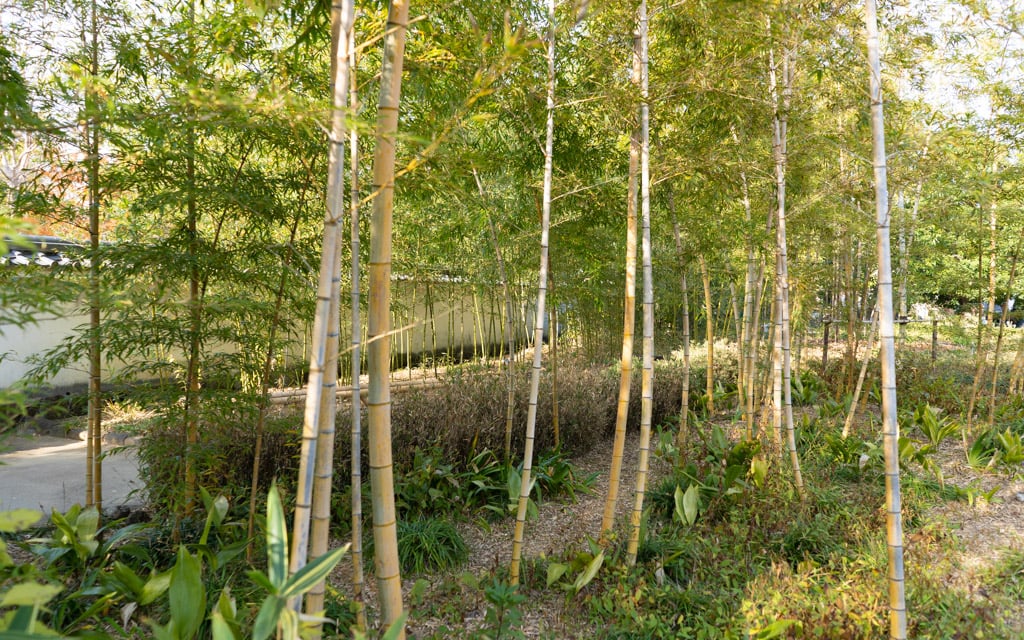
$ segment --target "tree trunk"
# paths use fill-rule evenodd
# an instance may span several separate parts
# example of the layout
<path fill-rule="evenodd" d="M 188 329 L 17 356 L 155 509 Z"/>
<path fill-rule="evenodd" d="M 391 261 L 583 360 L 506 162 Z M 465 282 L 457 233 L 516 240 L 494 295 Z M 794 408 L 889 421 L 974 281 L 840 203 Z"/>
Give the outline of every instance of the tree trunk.
<path fill-rule="evenodd" d="M 1011 293 L 1004 304 L 1001 313 L 995 348 L 990 396 L 989 401 L 988 424 L 990 428 L 994 424 L 994 419 L 1001 352 L 1006 322 L 1010 304 Z M 1014 287 L 1020 249 L 1020 238 L 1013 252 L 1010 272 L 1006 289 L 1010 292 L 1014 291 Z"/>
<path fill-rule="evenodd" d="M 791 346 L 789 304 L 788 263 L 786 229 L 786 185 L 788 118 L 792 92 L 792 84 L 795 67 L 794 51 L 783 52 L 782 67 L 783 82 L 781 112 L 777 101 L 774 122 L 777 206 L 776 246 L 777 250 L 777 300 L 778 304 L 777 321 L 777 355 L 781 354 L 781 379 L 775 378 L 781 383 L 784 401 L 784 414 L 788 448 L 797 490 L 803 499 L 804 493 L 801 469 L 796 447 L 792 408 L 791 385 Z M 774 69 L 771 85 L 775 86 Z"/>
<path fill-rule="evenodd" d="M 875 0 L 865 0 L 865 17 L 867 29 L 867 45 L 870 73 L 871 112 L 877 233 L 879 329 L 881 350 L 883 441 L 885 464 L 886 487 L 889 603 L 890 607 L 890 637 L 901 640 L 907 638 L 907 625 L 904 580 L 903 546 L 899 465 L 895 356 L 895 340 L 892 313 L 892 284 L 886 162 L 883 106 L 881 90 L 881 70 Z"/>
<path fill-rule="evenodd" d="M 102 512 L 102 415 L 101 358 L 102 354 L 100 268 L 102 262 L 99 257 L 100 223 L 99 160 L 99 126 L 97 113 L 98 105 L 94 85 L 98 80 L 99 69 L 98 58 L 98 25 L 96 0 L 92 0 L 90 7 L 90 28 L 91 34 L 90 65 L 91 83 L 85 93 L 87 168 L 90 249 L 91 253 L 88 277 L 89 317 L 89 386 L 86 461 L 86 506 L 94 506 Z"/>
<path fill-rule="evenodd" d="M 605 502 L 599 537 L 605 541 L 614 524 L 614 519 L 621 479 L 621 474 L 630 398 L 634 344 L 635 318 L 635 294 L 637 239 L 637 186 L 641 147 L 639 127 L 635 127 L 630 138 L 628 179 L 627 184 L 624 319 L 622 345 L 620 361 L 620 376 L 612 457 L 609 475 L 609 489 Z M 640 36 L 634 32 L 631 81 L 636 85 L 640 84 L 641 66 Z"/>
<path fill-rule="evenodd" d="M 391 442 L 391 403 L 389 377 L 390 332 L 389 321 L 395 150 L 403 61 L 409 6 L 407 0 L 391 0 L 385 33 L 374 161 L 374 203 L 371 225 L 369 333 L 368 441 L 373 510 L 374 560 L 383 628 L 395 624 L 403 613 L 401 582 L 398 556 Z M 405 638 L 404 630 L 399 632 L 398 638 Z"/>
<path fill-rule="evenodd" d="M 518 585 L 525 523 L 531 485 L 531 475 L 541 368 L 543 340 L 543 328 L 547 283 L 549 230 L 551 203 L 555 94 L 555 0 L 548 0 L 548 43 L 547 60 L 548 64 L 546 137 L 544 153 L 544 166 L 541 226 L 541 246 L 537 306 L 535 311 L 532 372 L 521 484 L 514 535 L 510 572 L 510 584 Z"/>
<path fill-rule="evenodd" d="M 344 195 L 345 108 L 348 85 L 350 33 L 355 5 L 349 2 L 332 10 L 332 31 L 336 34 L 335 59 L 331 61 L 334 75 L 331 80 L 332 108 L 329 141 L 329 159 L 323 244 L 312 338 L 312 350 L 304 415 L 302 447 L 294 513 L 292 548 L 289 571 L 294 574 L 305 566 L 310 545 L 310 516 L 317 518 L 312 538 L 313 557 L 326 553 L 330 510 L 330 486 L 333 473 L 333 447 L 336 404 L 337 366 L 340 299 L 341 220 L 344 215 Z M 322 607 L 322 592 L 318 588 L 311 604 L 318 613 Z M 292 605 L 298 611 L 302 598 L 296 598 Z"/>
<path fill-rule="evenodd" d="M 322 379 L 321 403 L 315 452 L 314 483 L 312 489 L 312 531 L 310 543 L 310 557 L 314 559 L 328 553 L 337 405 L 338 363 L 340 324 L 342 215 L 344 210 L 344 145 L 346 136 L 345 109 L 352 71 L 352 52 L 354 40 L 354 2 L 345 0 L 341 4 L 332 6 L 332 48 L 335 52 L 331 92 L 333 103 L 328 195 L 329 209 L 336 225 L 335 254 L 331 270 L 331 283 L 326 340 L 325 367 Z M 358 336 L 358 219 L 355 215 L 352 220 L 355 231 L 351 260 L 353 265 L 352 299 L 355 306 L 353 316 L 353 337 Z M 322 580 L 307 594 L 306 613 L 313 616 L 323 615 L 325 584 Z M 351 399 L 355 414 L 359 411 L 358 377 L 354 376 L 354 392 Z M 358 439 L 354 437 L 352 451 L 357 462 L 359 454 Z M 354 414 L 352 424 L 355 432 L 359 418 Z M 313 634 L 319 638 L 321 626 L 317 625 Z M 353 496 L 359 496 L 359 490 L 352 484 Z"/>
<path fill-rule="evenodd" d="M 652 255 L 650 224 L 650 162 L 648 84 L 648 24 L 646 0 L 641 0 L 638 11 L 641 57 L 641 234 L 643 281 L 643 360 L 639 457 L 636 476 L 634 505 L 631 516 L 631 527 L 626 556 L 627 565 L 634 566 L 638 550 L 642 516 L 647 480 L 653 406 L 654 309 Z"/>
<path fill-rule="evenodd" d="M 549 335 L 550 357 L 552 380 L 551 392 L 552 406 L 552 426 L 554 445 L 555 450 L 560 450 L 559 408 L 558 397 L 558 358 L 557 345 L 558 341 L 557 330 L 557 309 L 554 299 L 554 284 L 550 266 L 550 257 L 548 274 L 549 288 L 551 298 L 549 308 Z"/>
<path fill-rule="evenodd" d="M 702 277 L 705 302 L 706 326 L 706 346 L 707 350 L 706 379 L 707 409 L 709 417 L 714 415 L 714 337 L 713 310 L 710 275 L 706 260 L 702 254 L 698 256 Z"/>
<path fill-rule="evenodd" d="M 350 252 L 351 274 L 350 278 L 351 350 L 351 469 L 350 476 L 351 498 L 351 553 L 353 566 L 352 585 L 353 599 L 356 609 L 356 625 L 366 631 L 367 621 L 363 597 L 364 583 L 362 538 L 363 532 L 361 451 L 362 446 L 361 405 L 361 338 L 362 330 L 360 300 L 360 235 L 359 212 L 360 207 L 358 130 L 353 126 L 349 132 L 350 196 Z M 355 40 L 354 23 L 350 32 L 349 53 L 349 109 L 355 115 L 358 106 Z M 410 358 L 409 365 L 411 372 L 411 333 L 405 330 L 406 352 Z"/>
<path fill-rule="evenodd" d="M 685 448 L 688 442 L 690 386 L 690 320 L 688 308 L 688 294 L 687 267 L 684 256 L 678 222 L 675 217 L 674 202 L 670 191 L 669 199 L 673 225 L 673 231 L 680 270 L 682 303 L 683 311 L 683 366 L 679 432 L 677 436 L 677 446 L 678 452 L 677 466 L 683 468 L 685 459 Z"/>
<path fill-rule="evenodd" d="M 866 348 L 857 382 L 852 395 L 851 402 L 847 417 L 844 423 L 842 434 L 843 439 L 847 438 L 851 429 L 856 416 L 858 406 L 858 402 L 860 398 L 869 363 L 872 358 L 872 353 L 874 340 L 878 322 L 877 312 L 872 321 L 866 345 Z"/>

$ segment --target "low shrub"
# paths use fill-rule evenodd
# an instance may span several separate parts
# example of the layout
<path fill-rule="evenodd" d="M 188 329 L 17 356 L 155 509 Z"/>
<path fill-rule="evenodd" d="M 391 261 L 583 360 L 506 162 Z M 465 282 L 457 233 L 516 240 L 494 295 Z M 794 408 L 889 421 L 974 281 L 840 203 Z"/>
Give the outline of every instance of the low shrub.
<path fill-rule="evenodd" d="M 504 374 L 493 369 L 470 366 L 454 368 L 435 385 L 393 394 L 392 415 L 393 458 L 399 474 L 416 468 L 416 457 L 426 453 L 455 474 L 485 463 L 477 457 L 486 450 L 500 452 L 504 449 L 507 389 Z M 191 454 L 202 485 L 235 501 L 249 494 L 255 446 L 253 403 L 232 401 L 229 393 L 201 405 L 201 443 Z M 587 367 L 565 360 L 559 366 L 559 399 L 560 451 L 567 455 L 583 454 L 613 433 L 618 383 L 617 368 Z M 185 449 L 181 412 L 174 412 L 154 421 L 150 431 L 139 447 L 141 476 L 147 480 L 147 488 L 152 504 L 177 505 L 180 501 Z M 276 477 L 285 496 L 297 474 L 301 437 L 301 411 L 267 419 L 260 470 L 260 488 L 264 491 Z M 678 413 L 682 376 L 682 365 L 675 361 L 660 361 L 656 371 L 653 422 L 657 424 Z M 521 460 L 531 371 L 523 366 L 516 370 L 512 461 Z M 551 382 L 549 372 L 543 372 L 537 412 L 536 451 L 553 449 Z M 339 470 L 347 467 L 350 456 L 350 412 L 344 405 L 338 414 L 335 459 Z M 631 395 L 631 428 L 638 428 L 640 407 L 640 373 L 637 367 Z M 348 473 L 335 474 L 335 489 L 342 493 L 348 484 Z M 552 495 L 542 472 L 538 484 L 546 495 Z M 558 464 L 544 464 L 540 472 L 550 468 L 562 474 Z M 577 484 L 569 484 L 566 489 L 571 492 Z M 365 452 L 363 468 L 369 468 Z"/>
<path fill-rule="evenodd" d="M 398 553 L 402 572 L 417 574 L 451 569 L 461 566 L 468 559 L 468 550 L 462 537 L 454 526 L 444 519 L 431 517 L 419 517 L 411 519 L 400 519 L 397 523 Z M 371 536 L 366 546 L 367 558 L 374 558 L 374 546 Z"/>

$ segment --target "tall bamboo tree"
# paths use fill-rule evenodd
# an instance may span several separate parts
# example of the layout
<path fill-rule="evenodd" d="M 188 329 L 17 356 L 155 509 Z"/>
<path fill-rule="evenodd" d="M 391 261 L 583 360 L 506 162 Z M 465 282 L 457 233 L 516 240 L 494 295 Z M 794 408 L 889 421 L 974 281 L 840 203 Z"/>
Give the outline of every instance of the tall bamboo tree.
<path fill-rule="evenodd" d="M 641 521 L 647 481 L 653 405 L 654 311 L 652 255 L 650 225 L 650 151 L 648 85 L 648 21 L 646 0 L 640 0 L 638 18 L 640 39 L 641 79 L 641 234 L 643 281 L 643 369 L 641 383 L 641 418 L 638 468 L 636 474 L 635 497 L 631 518 L 631 527 L 626 558 L 629 565 L 635 564 L 639 544 Z"/>
<path fill-rule="evenodd" d="M 374 561 L 383 626 L 395 625 L 403 613 L 401 582 L 398 554 L 391 437 L 390 352 L 390 296 L 392 249 L 392 228 L 396 143 L 401 84 L 409 5 L 407 0 L 391 0 L 389 7 L 384 43 L 376 133 L 376 145 L 373 164 L 374 198 L 371 222 L 371 239 L 369 273 L 368 363 L 369 373 L 368 404 L 368 442 L 373 511 Z M 404 630 L 397 636 L 404 639 Z"/>
<path fill-rule="evenodd" d="M 340 326 L 342 216 L 345 209 L 344 187 L 346 128 L 345 113 L 351 68 L 351 52 L 353 41 L 354 1 L 342 0 L 341 4 L 332 4 L 331 14 L 332 38 L 332 116 L 327 200 L 336 226 L 334 261 L 331 267 L 331 284 L 327 327 L 325 356 L 317 431 L 314 477 L 312 496 L 312 529 L 310 543 L 310 557 L 315 559 L 328 552 L 334 460 L 334 447 L 337 404 L 338 362 Z M 307 595 L 306 612 L 317 617 L 323 611 L 325 585 L 320 581 Z M 354 410 L 359 410 L 359 395 L 355 393 L 352 398 Z M 353 279 L 353 289 L 358 303 L 358 294 L 355 286 L 358 280 Z M 353 454 L 358 457 L 359 451 L 353 446 Z M 352 259 L 358 261 L 357 251 Z"/>
<path fill-rule="evenodd" d="M 523 463 L 510 569 L 510 582 L 514 585 L 518 584 L 525 524 L 530 491 L 532 487 L 531 476 L 541 369 L 548 263 L 548 250 L 552 184 L 555 93 L 555 0 L 548 0 L 548 36 L 547 59 L 548 64 L 546 133 L 544 155 L 539 281 L 534 324 L 533 358 Z"/>
<path fill-rule="evenodd" d="M 707 411 L 709 416 L 714 415 L 714 312 L 712 296 L 710 271 L 704 254 L 699 254 L 698 258 L 702 278 L 705 304 L 706 348 L 707 359 L 706 366 L 706 378 L 705 391 L 707 399 Z"/>
<path fill-rule="evenodd" d="M 784 49 L 782 57 L 782 89 L 781 106 L 777 90 L 776 69 L 772 66 L 770 82 L 775 111 L 773 121 L 773 147 L 775 159 L 776 194 L 777 198 L 776 253 L 776 352 L 775 429 L 779 428 L 784 417 L 787 436 L 786 440 L 796 486 L 799 493 L 803 498 L 803 483 L 799 459 L 796 447 L 792 408 L 791 373 L 791 354 L 788 271 L 786 227 L 786 180 L 788 111 L 790 107 L 794 70 L 793 51 Z M 780 388 L 784 406 L 778 406 L 780 395 Z"/>
<path fill-rule="evenodd" d="M 637 236 L 637 178 L 640 161 L 640 127 L 634 127 L 630 138 L 628 175 L 627 182 L 625 276 L 624 319 L 622 345 L 620 361 L 620 377 L 611 465 L 609 476 L 609 487 L 604 506 L 600 534 L 603 539 L 611 530 L 614 525 L 615 512 L 618 498 L 628 416 L 632 375 L 634 343 Z M 641 66 L 640 33 L 634 33 L 631 80 L 636 86 L 640 84 Z"/>
<path fill-rule="evenodd" d="M 366 629 L 367 622 L 363 598 L 364 582 L 362 537 L 363 539 L 362 482 L 361 455 L 362 451 L 361 406 L 361 342 L 362 330 L 360 312 L 360 234 L 359 213 L 360 209 L 358 129 L 352 126 L 349 133 L 350 191 L 350 233 L 351 293 L 350 297 L 351 317 L 351 344 L 350 348 L 351 370 L 351 470 L 350 476 L 352 541 L 350 550 L 353 566 L 352 584 L 353 600 L 356 607 L 356 621 L 359 628 Z M 349 107 L 352 114 L 356 113 L 358 105 L 355 40 L 355 28 L 350 31 L 349 56 L 350 76 Z"/>
<path fill-rule="evenodd" d="M 888 201 L 884 122 L 878 26 L 875 0 L 865 0 L 865 15 L 868 59 L 870 74 L 871 123 L 873 146 L 873 165 L 877 231 L 879 330 L 881 354 L 883 445 L 885 461 L 889 604 L 890 608 L 890 637 L 901 640 L 907 637 L 907 623 L 904 578 L 903 546 L 899 466 L 899 427 L 897 417 L 895 350 L 892 297 L 892 277 L 890 243 L 890 218 Z"/>
<path fill-rule="evenodd" d="M 89 238 L 91 255 L 88 278 L 89 304 L 89 384 L 86 471 L 86 505 L 102 510 L 102 390 L 101 381 L 102 371 L 101 360 L 102 352 L 100 275 L 101 261 L 99 257 L 100 239 L 100 187 L 99 183 L 100 143 L 98 84 L 99 80 L 99 25 L 97 17 L 97 1 L 92 0 L 90 4 L 90 16 L 89 79 L 85 91 L 85 132 L 89 221 Z"/>
<path fill-rule="evenodd" d="M 346 130 L 345 109 L 349 67 L 348 50 L 353 8 L 350 1 L 332 8 L 332 23 L 336 22 L 333 68 L 331 83 L 331 125 L 329 133 L 328 178 L 322 255 L 312 336 L 310 367 L 304 414 L 302 447 L 294 516 L 290 572 L 295 573 L 306 564 L 310 540 L 310 521 L 313 511 L 314 485 L 319 485 L 318 514 L 320 520 L 329 519 L 330 481 L 332 474 L 334 417 L 336 405 L 339 300 L 340 296 L 340 250 L 342 230 L 340 222 L 344 215 L 344 182 Z M 326 552 L 327 522 L 322 522 L 317 526 L 315 544 L 321 553 Z M 295 601 L 296 608 L 302 603 Z"/>
<path fill-rule="evenodd" d="M 678 222 L 675 218 L 674 198 L 670 191 L 669 196 L 669 204 L 670 212 L 673 218 L 673 232 L 677 256 L 679 262 L 683 320 L 683 365 L 679 430 L 676 440 L 679 453 L 676 466 L 683 468 L 685 459 L 685 448 L 688 442 L 689 421 L 690 381 L 691 364 L 690 351 L 691 333 L 690 329 L 689 292 L 687 274 L 688 266 L 685 259 Z"/>

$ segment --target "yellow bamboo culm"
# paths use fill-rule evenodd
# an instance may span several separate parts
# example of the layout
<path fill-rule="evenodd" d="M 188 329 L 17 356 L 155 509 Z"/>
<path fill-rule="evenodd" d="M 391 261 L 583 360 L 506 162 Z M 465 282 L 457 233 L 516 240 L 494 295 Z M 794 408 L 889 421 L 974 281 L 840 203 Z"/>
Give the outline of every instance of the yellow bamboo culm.
<path fill-rule="evenodd" d="M 542 205 L 540 272 L 534 327 L 533 360 L 524 451 L 524 460 L 513 540 L 512 556 L 510 566 L 510 584 L 518 585 L 524 537 L 524 531 L 531 487 L 531 478 L 541 366 L 548 264 L 548 247 L 551 204 L 553 143 L 555 98 L 555 0 L 549 0 L 548 6 L 549 18 L 547 112 Z"/>
<path fill-rule="evenodd" d="M 373 203 L 369 273 L 368 362 L 369 372 L 368 405 L 368 446 L 373 512 L 374 560 L 382 625 L 386 628 L 396 623 L 403 614 L 403 605 L 397 539 L 391 435 L 390 360 L 390 299 L 395 150 L 403 61 L 409 9 L 407 0 L 391 0 L 389 7 L 383 53 L 373 167 L 373 185 L 375 196 Z M 405 631 L 400 629 L 398 639 L 404 639 Z"/>
<path fill-rule="evenodd" d="M 852 428 L 853 423 L 856 417 L 858 403 L 862 391 L 868 365 L 871 360 L 874 344 L 875 335 L 877 331 L 878 317 L 877 308 L 870 327 L 866 345 L 866 349 L 859 375 L 851 400 L 850 408 L 847 416 L 841 436 L 843 439 L 847 438 Z"/>
<path fill-rule="evenodd" d="M 707 397 L 707 412 L 710 419 L 714 414 L 714 334 L 713 309 L 710 273 L 707 262 L 702 253 L 698 257 L 702 278 L 705 303 L 706 329 L 706 351 L 707 355 L 705 392 Z"/>
<path fill-rule="evenodd" d="M 626 561 L 629 566 L 635 565 L 640 539 L 640 526 L 647 481 L 653 402 L 653 346 L 654 310 L 652 255 L 650 228 L 650 159 L 648 85 L 648 20 L 645 0 L 641 0 L 638 10 L 638 18 L 641 47 L 641 235 L 643 280 L 643 365 L 641 399 L 641 414 L 639 456 L 635 487 L 635 499 L 630 521 L 630 534 L 627 548 Z"/>
<path fill-rule="evenodd" d="M 670 190 L 669 195 L 669 208 L 672 216 L 674 240 L 681 273 L 681 287 L 683 322 L 683 370 L 680 409 L 680 415 L 679 428 L 676 439 L 678 454 L 676 464 L 681 470 L 685 465 L 685 451 L 688 441 L 691 358 L 690 351 L 691 333 L 690 335 L 689 292 L 687 274 L 687 266 L 685 261 L 679 225 L 675 215 L 674 198 Z"/>
<path fill-rule="evenodd" d="M 629 166 L 627 190 L 627 221 L 625 269 L 624 323 L 620 367 L 620 377 L 612 457 L 609 475 L 609 487 L 604 506 L 599 538 L 605 542 L 613 527 L 620 486 L 631 386 L 634 345 L 637 238 L 637 185 L 640 160 L 640 130 L 636 127 L 631 138 L 629 154 Z M 631 81 L 637 86 L 640 82 L 640 51 L 639 34 L 635 34 Z"/>

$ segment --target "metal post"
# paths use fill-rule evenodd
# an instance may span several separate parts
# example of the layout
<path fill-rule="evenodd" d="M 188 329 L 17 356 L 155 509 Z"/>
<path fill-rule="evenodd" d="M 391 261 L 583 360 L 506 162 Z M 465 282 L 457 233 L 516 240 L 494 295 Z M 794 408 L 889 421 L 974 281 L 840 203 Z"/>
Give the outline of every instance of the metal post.
<path fill-rule="evenodd" d="M 932 363 L 936 360 L 937 356 L 937 350 L 938 340 L 937 335 L 938 319 L 933 317 L 932 322 L 932 335 L 931 356 Z"/>

